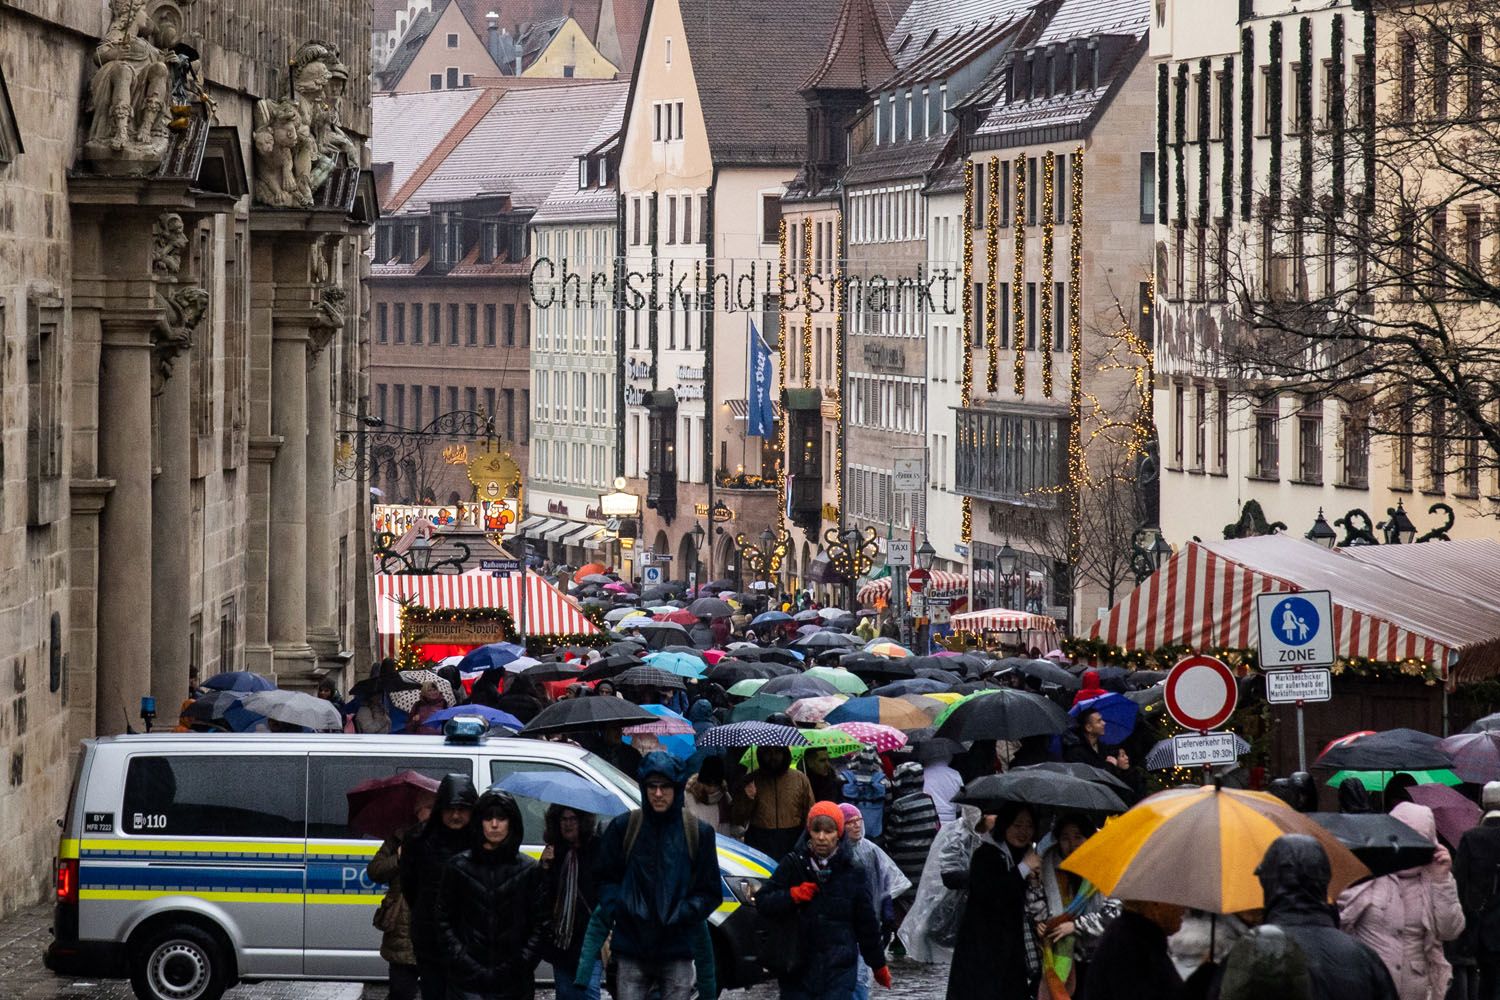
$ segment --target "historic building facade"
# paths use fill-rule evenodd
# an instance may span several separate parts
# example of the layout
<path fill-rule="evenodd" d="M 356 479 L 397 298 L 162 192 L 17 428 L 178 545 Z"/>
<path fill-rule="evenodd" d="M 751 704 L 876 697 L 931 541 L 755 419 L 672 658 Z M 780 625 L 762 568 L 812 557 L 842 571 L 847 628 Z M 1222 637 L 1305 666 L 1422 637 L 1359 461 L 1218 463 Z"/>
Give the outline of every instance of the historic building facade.
<path fill-rule="evenodd" d="M 252 669 L 305 688 L 369 654 L 362 630 L 363 490 L 349 441 L 364 394 L 363 234 L 377 211 L 362 148 L 368 128 L 368 7 L 348 1 L 298 8 L 252 1 L 223 16 L 207 4 L 115 0 L 107 6 L 20 1 L 0 9 L 0 74 L 12 100 L 0 112 L 0 183 L 7 207 L 0 214 L 0 335 L 5 341 L 0 509 L 0 658 L 6 663 L 0 743 L 8 782 L 0 789 L 0 912 L 41 895 L 69 780 L 68 757 L 80 738 L 142 726 L 143 697 L 154 697 L 160 725 L 171 725 L 192 678 L 230 669 Z"/>

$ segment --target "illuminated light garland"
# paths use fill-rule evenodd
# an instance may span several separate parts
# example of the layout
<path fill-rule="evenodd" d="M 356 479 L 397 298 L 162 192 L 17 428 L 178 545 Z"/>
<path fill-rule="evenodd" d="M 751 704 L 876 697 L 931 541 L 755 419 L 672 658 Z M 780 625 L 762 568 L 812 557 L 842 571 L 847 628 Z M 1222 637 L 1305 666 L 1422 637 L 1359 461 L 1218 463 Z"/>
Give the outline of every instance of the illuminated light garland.
<path fill-rule="evenodd" d="M 777 294 L 778 298 L 778 403 L 784 406 L 788 355 L 788 336 L 785 291 L 788 274 L 788 239 L 786 218 L 781 217 L 778 229 L 779 261 Z M 784 531 L 783 521 L 786 509 L 786 466 L 787 415 L 784 409 L 779 418 L 775 420 L 776 428 L 774 453 L 777 500 L 776 525 L 779 531 Z"/>
<path fill-rule="evenodd" d="M 803 388 L 812 388 L 813 353 L 814 347 L 812 297 L 810 293 L 810 285 L 813 269 L 813 233 L 809 220 L 805 220 L 802 227 L 803 235 L 802 255 L 803 259 L 802 278 L 803 317 L 801 368 Z"/>
<path fill-rule="evenodd" d="M 1258 650 L 1251 648 L 1225 648 L 1212 645 L 1199 649 L 1185 644 L 1167 644 L 1153 650 L 1129 649 L 1095 637 L 1063 638 L 1060 648 L 1070 659 L 1081 662 L 1086 661 L 1104 665 L 1116 664 L 1142 669 L 1169 669 L 1183 657 L 1197 653 L 1214 657 L 1243 674 L 1260 670 Z M 1396 660 L 1379 660 L 1367 657 L 1349 656 L 1339 658 L 1330 670 L 1333 675 L 1366 678 L 1407 678 L 1421 681 L 1430 686 L 1442 681 L 1441 671 L 1418 658 L 1408 657 Z"/>
<path fill-rule="evenodd" d="M 401 602 L 399 608 L 399 639 L 396 659 L 400 670 L 421 669 L 430 666 L 432 661 L 424 659 L 417 644 L 411 640 L 418 624 L 470 622 L 498 625 L 504 642 L 522 641 L 513 616 L 504 607 L 430 608 L 408 599 Z M 612 641 L 608 635 L 609 625 L 604 621 L 602 609 L 590 608 L 582 612 L 600 631 L 596 633 L 529 634 L 524 641 L 528 654 L 540 655 L 554 651 L 556 647 L 572 645 L 591 647 L 604 646 Z"/>
<path fill-rule="evenodd" d="M 1012 296 L 1012 330 L 1015 349 L 1013 372 L 1013 390 L 1016 397 L 1024 396 L 1026 380 L 1026 338 L 1024 334 L 1024 292 L 1026 179 L 1025 175 L 1026 157 L 1019 154 L 1016 160 L 1016 193 L 1014 239 L 1014 266 Z"/>
<path fill-rule="evenodd" d="M 998 384 L 998 359 L 999 347 L 996 322 L 997 304 L 996 294 L 998 274 L 999 199 L 1000 191 L 998 182 L 1000 161 L 998 156 L 991 156 L 987 177 L 986 232 L 986 248 L 987 266 L 985 292 L 985 341 L 987 352 L 986 391 L 996 393 Z"/>
<path fill-rule="evenodd" d="M 842 397 L 844 377 L 844 328 L 841 253 L 843 249 L 841 243 L 842 222 L 841 213 L 835 212 L 833 231 L 833 286 L 831 291 L 834 307 L 834 320 L 833 343 L 835 371 L 831 395 L 835 405 L 835 467 L 836 508 L 842 518 L 844 508 L 844 472 L 843 445 L 845 416 Z"/>
<path fill-rule="evenodd" d="M 1043 167 L 1041 263 L 1039 326 L 1039 348 L 1041 355 L 1041 389 L 1043 397 L 1050 398 L 1053 392 L 1052 331 L 1053 311 L 1054 243 L 1055 213 L 1055 174 L 1056 162 L 1053 152 L 1048 151 L 1044 158 Z"/>
<path fill-rule="evenodd" d="M 1069 314 L 1070 382 L 1069 397 L 1070 429 L 1068 445 L 1068 471 L 1071 490 L 1068 533 L 1070 562 L 1076 565 L 1080 556 L 1082 527 L 1082 492 L 1087 475 L 1082 439 L 1081 332 L 1081 295 L 1084 212 L 1084 150 L 1081 145 L 1073 154 L 1071 204 L 1070 265 L 1068 303 Z"/>
<path fill-rule="evenodd" d="M 973 255 L 973 200 L 974 188 L 973 161 L 965 160 L 963 167 L 964 200 L 962 224 L 962 337 L 962 356 L 961 406 L 967 408 L 972 402 L 973 370 L 972 345 L 973 308 L 972 287 Z M 965 494 L 962 499 L 961 541 L 966 544 L 972 541 L 972 498 Z M 960 437 L 960 447 L 967 445 Z"/>

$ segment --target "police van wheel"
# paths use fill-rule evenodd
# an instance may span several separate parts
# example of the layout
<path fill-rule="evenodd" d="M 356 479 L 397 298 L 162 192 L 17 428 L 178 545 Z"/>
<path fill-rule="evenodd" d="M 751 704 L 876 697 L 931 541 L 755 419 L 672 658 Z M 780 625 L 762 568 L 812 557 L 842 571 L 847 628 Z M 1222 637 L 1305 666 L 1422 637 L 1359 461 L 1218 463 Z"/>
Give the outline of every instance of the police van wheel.
<path fill-rule="evenodd" d="M 190 924 L 170 924 L 147 936 L 133 957 L 131 980 L 134 992 L 140 1000 L 219 1000 L 226 988 L 227 964 L 219 943 L 206 931 Z"/>

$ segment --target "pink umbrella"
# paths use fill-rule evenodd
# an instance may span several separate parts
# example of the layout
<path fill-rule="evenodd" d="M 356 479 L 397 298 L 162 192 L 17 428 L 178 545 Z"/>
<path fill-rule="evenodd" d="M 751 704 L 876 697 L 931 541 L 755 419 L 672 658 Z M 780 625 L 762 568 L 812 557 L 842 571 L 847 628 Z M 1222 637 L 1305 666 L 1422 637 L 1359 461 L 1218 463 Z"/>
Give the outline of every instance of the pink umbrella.
<path fill-rule="evenodd" d="M 1406 792 L 1414 803 L 1426 806 L 1432 810 L 1439 836 L 1451 848 L 1456 848 L 1463 834 L 1481 821 L 1482 813 L 1481 808 L 1452 788 L 1441 784 L 1411 786 Z"/>
<path fill-rule="evenodd" d="M 832 727 L 872 747 L 878 752 L 882 753 L 895 751 L 905 746 L 908 741 L 907 734 L 896 728 L 882 724 L 865 722 L 843 722 Z"/>
<path fill-rule="evenodd" d="M 631 593 L 631 586 L 625 583 L 616 582 L 602 586 L 604 590 L 617 593 Z"/>
<path fill-rule="evenodd" d="M 725 651 L 714 649 L 702 651 L 703 658 L 711 665 L 716 664 L 727 655 Z"/>

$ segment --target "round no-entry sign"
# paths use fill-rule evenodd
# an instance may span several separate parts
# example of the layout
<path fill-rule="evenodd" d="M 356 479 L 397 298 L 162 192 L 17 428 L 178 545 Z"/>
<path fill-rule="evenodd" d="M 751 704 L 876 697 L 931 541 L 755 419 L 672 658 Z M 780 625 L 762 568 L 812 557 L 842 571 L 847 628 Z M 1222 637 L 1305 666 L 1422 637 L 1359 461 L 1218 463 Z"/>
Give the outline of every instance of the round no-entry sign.
<path fill-rule="evenodd" d="M 1228 720 L 1237 706 L 1238 690 L 1233 673 L 1227 665 L 1211 656 L 1194 655 L 1179 661 L 1170 671 L 1164 684 L 1164 699 L 1167 710 L 1174 720 L 1189 730 L 1200 731 L 1213 730 Z"/>
<path fill-rule="evenodd" d="M 921 593 L 926 586 L 929 578 L 929 572 L 920 568 L 914 568 L 908 573 L 907 582 L 909 589 L 915 593 Z"/>

